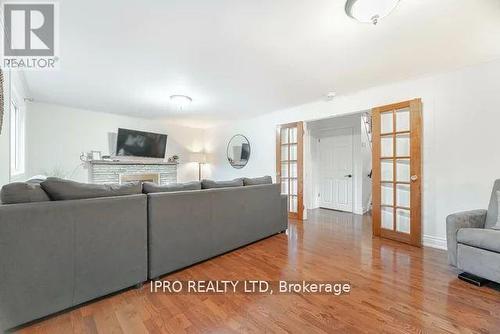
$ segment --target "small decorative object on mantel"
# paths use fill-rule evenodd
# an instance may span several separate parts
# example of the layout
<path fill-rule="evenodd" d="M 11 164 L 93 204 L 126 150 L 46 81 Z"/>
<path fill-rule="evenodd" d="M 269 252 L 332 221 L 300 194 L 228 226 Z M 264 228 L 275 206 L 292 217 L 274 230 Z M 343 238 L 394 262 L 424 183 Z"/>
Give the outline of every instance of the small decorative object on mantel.
<path fill-rule="evenodd" d="M 3 72 L 1 68 L 0 71 L 0 134 L 2 133 L 2 129 L 4 112 L 4 100 L 3 81 Z"/>
<path fill-rule="evenodd" d="M 91 151 L 91 156 L 92 160 L 97 161 L 95 160 L 100 160 L 102 159 L 102 155 L 101 151 Z"/>
<path fill-rule="evenodd" d="M 80 160 L 84 162 L 97 161 L 102 160 L 102 152 L 100 151 L 91 151 L 89 152 L 82 152 L 80 156 Z"/>
<path fill-rule="evenodd" d="M 178 155 L 174 155 L 170 157 L 169 156 L 168 161 L 170 163 L 179 163 L 180 157 Z"/>

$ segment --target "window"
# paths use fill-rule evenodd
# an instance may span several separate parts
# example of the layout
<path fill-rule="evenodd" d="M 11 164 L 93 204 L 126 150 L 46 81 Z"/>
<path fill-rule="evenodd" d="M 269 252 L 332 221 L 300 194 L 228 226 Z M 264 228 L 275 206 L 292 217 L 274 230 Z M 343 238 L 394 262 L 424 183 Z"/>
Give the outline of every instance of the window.
<path fill-rule="evenodd" d="M 25 161 L 25 145 L 24 147 L 25 121 L 24 112 L 18 105 L 15 101 L 11 100 L 10 111 L 10 144 L 11 166 L 11 175 L 15 176 L 24 173 L 25 167 L 24 163 Z"/>

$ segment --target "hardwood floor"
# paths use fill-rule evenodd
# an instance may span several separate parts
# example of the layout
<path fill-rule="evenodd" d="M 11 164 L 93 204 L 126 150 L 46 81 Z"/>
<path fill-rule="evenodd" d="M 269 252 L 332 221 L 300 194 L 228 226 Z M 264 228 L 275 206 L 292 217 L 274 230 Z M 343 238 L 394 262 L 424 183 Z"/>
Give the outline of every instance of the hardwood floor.
<path fill-rule="evenodd" d="M 455 271 L 446 264 L 446 252 L 429 248 L 419 248 L 383 239 L 371 239 L 371 218 L 324 210 L 311 211 L 309 220 L 303 223 L 291 222 L 288 233 L 275 236 L 162 278 L 170 280 L 237 280 L 254 279 L 274 281 L 289 280 L 347 281 L 352 284 L 351 294 L 341 296 L 301 294 L 277 295 L 236 294 L 222 295 L 181 294 L 177 295 L 150 292 L 149 283 L 141 289 L 132 289 L 50 318 L 19 330 L 23 333 L 182 333 L 187 332 L 234 333 L 247 332 L 342 333 L 500 333 L 500 292 L 490 287 L 479 288 L 458 280 Z"/>

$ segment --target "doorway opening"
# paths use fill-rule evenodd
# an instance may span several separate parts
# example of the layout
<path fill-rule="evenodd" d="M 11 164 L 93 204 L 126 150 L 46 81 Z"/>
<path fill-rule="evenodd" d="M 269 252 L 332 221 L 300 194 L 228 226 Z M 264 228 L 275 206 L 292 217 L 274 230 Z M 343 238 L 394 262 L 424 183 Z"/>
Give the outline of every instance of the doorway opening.
<path fill-rule="evenodd" d="M 372 154 L 371 131 L 371 111 L 363 111 L 357 113 L 310 121 L 305 124 L 306 131 L 305 140 L 305 180 L 304 184 L 305 204 L 307 209 L 328 209 L 363 215 L 371 210 L 372 194 Z"/>

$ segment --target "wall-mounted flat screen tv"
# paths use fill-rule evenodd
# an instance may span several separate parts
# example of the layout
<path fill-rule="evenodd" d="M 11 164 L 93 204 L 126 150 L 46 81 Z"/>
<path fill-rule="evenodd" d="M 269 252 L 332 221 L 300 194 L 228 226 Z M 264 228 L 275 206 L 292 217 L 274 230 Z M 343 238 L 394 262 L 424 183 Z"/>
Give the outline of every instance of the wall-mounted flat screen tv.
<path fill-rule="evenodd" d="M 118 156 L 128 156 L 152 158 L 164 158 L 166 153 L 167 135 L 165 134 L 159 134 L 126 129 L 119 128 L 117 137 L 116 154 Z"/>

